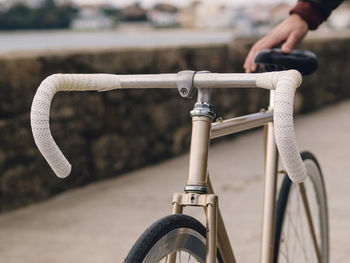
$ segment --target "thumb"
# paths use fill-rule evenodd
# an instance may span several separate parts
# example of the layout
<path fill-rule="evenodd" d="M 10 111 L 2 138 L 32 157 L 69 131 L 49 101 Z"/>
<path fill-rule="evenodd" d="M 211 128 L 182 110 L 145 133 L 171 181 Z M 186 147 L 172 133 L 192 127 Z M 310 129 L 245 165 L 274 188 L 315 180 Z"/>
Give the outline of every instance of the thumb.
<path fill-rule="evenodd" d="M 298 35 L 299 34 L 291 33 L 288 37 L 285 43 L 283 44 L 281 48 L 283 53 L 287 53 L 287 54 L 291 53 L 294 48 L 294 46 L 299 42 L 299 38 Z"/>

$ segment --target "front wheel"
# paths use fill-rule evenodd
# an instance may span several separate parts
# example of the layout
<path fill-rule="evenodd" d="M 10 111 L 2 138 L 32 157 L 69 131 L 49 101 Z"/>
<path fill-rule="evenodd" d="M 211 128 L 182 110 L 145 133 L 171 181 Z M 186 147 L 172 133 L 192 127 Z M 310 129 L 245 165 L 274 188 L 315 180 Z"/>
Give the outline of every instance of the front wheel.
<path fill-rule="evenodd" d="M 176 254 L 176 262 L 197 262 L 204 263 L 206 255 L 206 230 L 204 226 L 195 219 L 186 215 L 178 214 L 164 217 L 149 227 L 141 236 L 134 245 L 123 263 L 149 263 L 168 262 L 170 255 Z M 218 250 L 217 262 L 222 263 L 220 253 Z"/>
<path fill-rule="evenodd" d="M 291 262 L 319 262 L 316 254 L 312 237 L 310 233 L 310 228 L 304 208 L 302 198 L 299 190 L 299 186 L 291 182 L 287 175 L 285 175 L 278 198 L 277 205 L 274 254 L 274 263 Z M 322 263 L 329 263 L 329 244 L 328 223 L 327 200 L 324 182 L 320 167 L 315 157 L 310 152 L 302 152 L 301 155 L 307 171 L 307 178 L 304 183 L 306 193 L 316 236 L 316 242 L 319 250 Z"/>

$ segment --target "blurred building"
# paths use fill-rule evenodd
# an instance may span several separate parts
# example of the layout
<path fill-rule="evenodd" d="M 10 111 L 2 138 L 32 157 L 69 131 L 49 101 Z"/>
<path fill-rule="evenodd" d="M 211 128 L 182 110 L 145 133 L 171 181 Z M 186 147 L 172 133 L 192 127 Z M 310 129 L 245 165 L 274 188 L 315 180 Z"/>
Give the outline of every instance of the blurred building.
<path fill-rule="evenodd" d="M 158 27 L 174 27 L 178 26 L 179 22 L 179 11 L 177 7 L 173 5 L 169 4 L 156 4 L 148 13 L 148 17 L 153 26 Z"/>
<path fill-rule="evenodd" d="M 236 36 L 243 37 L 248 37 L 253 35 L 257 35 L 258 33 L 255 26 L 253 19 L 241 9 L 237 9 L 234 13 L 233 18 L 233 28 Z"/>
<path fill-rule="evenodd" d="M 1 2 L 0 1 L 1 6 L 5 8 L 8 8 L 14 5 L 19 4 L 24 4 L 29 7 L 37 7 L 41 5 L 42 1 L 40 0 L 5 0 Z"/>
<path fill-rule="evenodd" d="M 270 14 L 269 17 L 270 22 L 272 25 L 276 25 L 280 23 L 289 16 L 289 12 L 293 7 L 292 5 L 285 3 L 278 3 L 280 4 L 273 5 L 269 8 L 268 13 Z"/>
<path fill-rule="evenodd" d="M 75 1 L 70 0 L 2 0 L 4 1 L 0 1 L 1 6 L 5 7 L 6 8 L 13 6 L 13 5 L 21 3 L 24 4 L 29 7 L 35 8 L 40 6 L 44 4 L 45 2 L 46 1 L 52 1 L 56 4 L 58 5 L 67 4 L 67 3 L 70 4 Z"/>
<path fill-rule="evenodd" d="M 136 3 L 132 5 L 129 5 L 121 9 L 121 15 L 122 21 L 131 22 L 138 22 L 147 21 L 147 10 L 141 7 L 139 3 Z"/>
<path fill-rule="evenodd" d="M 257 3 L 257 4 L 240 8 L 235 10 L 233 22 L 235 34 L 242 37 L 253 36 L 260 36 L 265 34 L 275 26 L 285 19 L 289 14 L 289 12 L 292 7 L 291 5 L 285 3 L 271 4 L 265 4 Z"/>
<path fill-rule="evenodd" d="M 179 15 L 179 22 L 182 27 L 189 28 L 212 29 L 218 29 L 231 28 L 233 20 L 233 9 L 227 6 L 213 2 L 208 2 L 194 1 L 186 7 L 182 8 Z"/>
<path fill-rule="evenodd" d="M 232 9 L 227 6 L 218 3 L 212 2 L 203 3 L 197 6 L 195 14 L 196 15 L 195 28 L 218 29 L 231 28 L 233 20 L 233 13 Z"/>
<path fill-rule="evenodd" d="M 77 18 L 73 20 L 72 25 L 71 23 L 71 28 L 79 30 L 87 30 L 106 29 L 110 29 L 114 27 L 114 24 L 112 20 L 104 14 L 101 10 L 101 5 L 80 5 L 79 8 L 79 12 Z"/>
<path fill-rule="evenodd" d="M 196 9 L 199 4 L 200 6 L 200 1 L 192 1 L 189 5 L 181 9 L 179 15 L 179 25 L 180 23 L 181 27 L 188 28 L 193 28 L 195 25 L 196 18 L 195 15 Z"/>

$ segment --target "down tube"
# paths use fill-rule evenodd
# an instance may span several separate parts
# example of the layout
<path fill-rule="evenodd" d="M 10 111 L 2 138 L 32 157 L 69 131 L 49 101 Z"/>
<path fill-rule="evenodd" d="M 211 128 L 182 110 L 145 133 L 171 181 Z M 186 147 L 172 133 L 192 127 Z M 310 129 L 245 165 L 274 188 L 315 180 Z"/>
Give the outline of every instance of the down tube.
<path fill-rule="evenodd" d="M 275 142 L 273 122 L 269 122 L 267 125 L 266 148 L 265 165 L 265 178 L 264 193 L 263 216 L 262 233 L 261 248 L 261 252 L 260 263 L 272 263 L 273 261 L 274 238 L 275 226 L 276 202 L 277 171 L 278 167 L 278 151 Z M 271 91 L 270 96 L 270 103 L 269 110 L 272 111 L 274 106 L 274 91 Z"/>

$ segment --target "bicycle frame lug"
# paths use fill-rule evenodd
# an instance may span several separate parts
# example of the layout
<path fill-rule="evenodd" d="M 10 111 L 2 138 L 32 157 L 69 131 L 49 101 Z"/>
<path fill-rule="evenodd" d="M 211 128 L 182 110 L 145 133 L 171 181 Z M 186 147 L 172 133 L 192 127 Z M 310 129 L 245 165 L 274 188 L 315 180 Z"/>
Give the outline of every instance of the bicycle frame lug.
<path fill-rule="evenodd" d="M 181 97 L 190 99 L 191 98 L 192 98 L 194 92 L 193 81 L 194 76 L 196 73 L 196 71 L 186 70 L 184 70 L 177 73 L 177 81 L 176 85 Z"/>
<path fill-rule="evenodd" d="M 215 207 L 217 207 L 218 199 L 217 195 L 213 194 L 208 194 L 188 193 L 183 193 L 185 194 L 180 193 L 176 193 L 173 195 L 173 199 L 172 204 L 176 203 L 177 204 L 181 206 L 197 206 L 206 207 L 209 205 Z"/>
<path fill-rule="evenodd" d="M 197 116 L 204 116 L 209 117 L 212 119 L 216 118 L 215 117 L 215 113 L 213 112 L 212 105 L 205 102 L 197 102 L 194 107 L 192 111 L 191 110 L 191 115 L 192 117 Z"/>
<path fill-rule="evenodd" d="M 206 194 L 208 191 L 207 187 L 192 185 L 187 185 L 184 189 L 186 193 L 191 193 Z"/>
<path fill-rule="evenodd" d="M 207 88 L 199 88 L 198 91 L 198 96 L 197 101 L 193 109 L 190 113 L 192 117 L 196 116 L 207 117 L 211 118 L 212 121 L 215 117 L 215 114 L 212 107 L 211 102 L 211 89 Z"/>
<path fill-rule="evenodd" d="M 223 122 L 223 118 L 222 117 L 218 117 L 216 120 L 216 122 L 221 123 Z"/>

